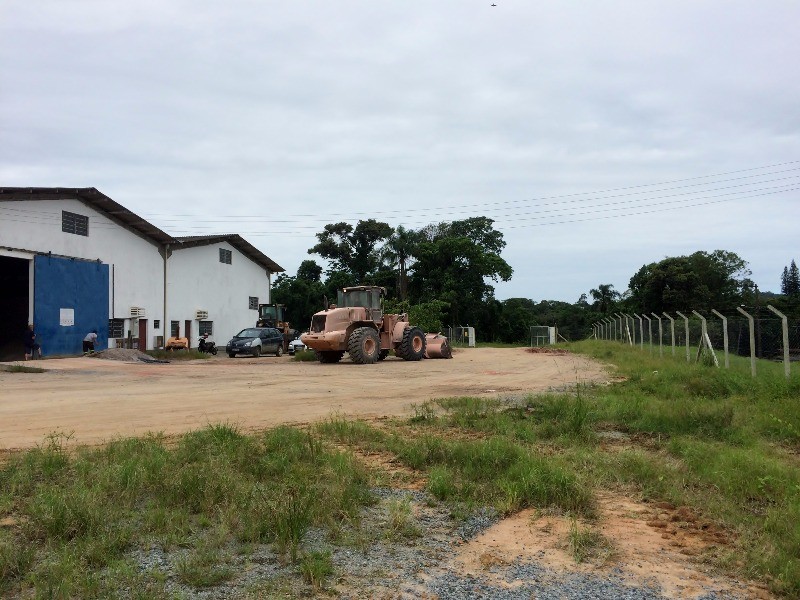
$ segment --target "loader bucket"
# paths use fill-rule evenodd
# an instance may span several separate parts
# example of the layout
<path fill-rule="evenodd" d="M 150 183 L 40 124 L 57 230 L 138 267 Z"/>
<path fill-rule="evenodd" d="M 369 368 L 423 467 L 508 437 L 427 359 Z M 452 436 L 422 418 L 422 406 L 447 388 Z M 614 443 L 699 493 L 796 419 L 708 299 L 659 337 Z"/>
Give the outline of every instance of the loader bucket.
<path fill-rule="evenodd" d="M 425 358 L 443 358 L 447 359 L 452 358 L 452 350 L 448 342 L 447 337 L 440 334 L 434 334 L 428 333 L 426 336 L 426 344 Z"/>

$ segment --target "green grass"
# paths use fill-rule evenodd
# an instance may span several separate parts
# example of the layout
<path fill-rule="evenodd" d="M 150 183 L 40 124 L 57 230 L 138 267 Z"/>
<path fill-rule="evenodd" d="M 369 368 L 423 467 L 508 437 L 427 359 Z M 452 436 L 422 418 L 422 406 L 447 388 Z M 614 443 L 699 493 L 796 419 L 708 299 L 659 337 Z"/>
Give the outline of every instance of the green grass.
<path fill-rule="evenodd" d="M 299 567 L 302 575 L 305 580 L 316 589 L 320 589 L 323 585 L 326 578 L 334 574 L 334 569 L 330 551 L 312 551 L 301 558 Z"/>
<path fill-rule="evenodd" d="M 15 364 L 11 365 L 0 365 L 0 371 L 12 373 L 42 373 L 46 372 L 46 369 L 19 364 Z"/>
<path fill-rule="evenodd" d="M 311 362 L 317 360 L 315 352 L 312 350 L 303 350 L 301 351 L 297 351 L 292 358 L 293 361 L 306 362 Z"/>
<path fill-rule="evenodd" d="M 610 542 L 598 531 L 591 527 L 584 527 L 579 524 L 577 519 L 573 517 L 570 521 L 570 529 L 568 533 L 568 547 L 571 554 L 577 563 L 581 563 L 591 558 L 601 558 L 608 555 L 612 546 Z"/>
<path fill-rule="evenodd" d="M 351 456 L 325 449 L 310 434 L 293 428 L 278 428 L 259 435 L 245 435 L 228 425 L 217 425 L 182 436 L 173 447 L 157 436 L 119 440 L 101 448 L 83 448 L 68 453 L 64 438 L 53 434 L 39 448 L 13 456 L 0 470 L 0 518 L 12 518 L 18 526 L 0 529 L 0 595 L 14 590 L 39 597 L 99 597 L 119 587 L 130 574 L 118 567 L 130 549 L 158 544 L 167 549 L 187 548 L 184 556 L 174 565 L 180 581 L 197 588 L 216 585 L 230 577 L 228 546 L 253 542 L 270 543 L 290 560 L 297 560 L 297 544 L 309 526 L 328 527 L 343 519 L 356 520 L 363 506 L 372 502 L 366 472 Z M 159 583 L 155 574 L 135 583 L 138 589 L 156 589 Z"/>
<path fill-rule="evenodd" d="M 346 443 L 370 450 L 387 450 L 395 454 L 400 462 L 409 467 L 429 474 L 428 490 L 439 500 L 461 502 L 471 506 L 493 505 L 498 511 L 505 514 L 530 506 L 545 506 L 587 514 L 592 513 L 593 505 L 590 491 L 579 483 L 574 475 L 567 470 L 560 460 L 545 456 L 534 449 L 523 447 L 504 436 L 492 436 L 484 440 L 469 440 L 447 439 L 424 430 L 417 435 L 413 432 L 387 433 L 360 422 L 333 419 L 317 427 L 320 432 L 339 442 Z"/>

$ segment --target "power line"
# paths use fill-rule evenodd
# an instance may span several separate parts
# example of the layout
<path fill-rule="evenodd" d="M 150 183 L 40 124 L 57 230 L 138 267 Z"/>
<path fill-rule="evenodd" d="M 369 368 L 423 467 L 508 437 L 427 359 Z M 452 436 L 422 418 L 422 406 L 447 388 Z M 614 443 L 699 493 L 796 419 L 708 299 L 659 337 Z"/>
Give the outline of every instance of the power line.
<path fill-rule="evenodd" d="M 789 165 L 797 165 L 800 161 L 790 161 L 771 165 L 688 178 L 656 183 L 635 185 L 590 192 L 581 192 L 559 195 L 536 197 L 523 200 L 514 200 L 484 203 L 452 205 L 428 208 L 346 213 L 330 213 L 325 217 L 321 217 L 319 213 L 289 215 L 298 219 L 316 218 L 326 221 L 329 217 L 368 216 L 414 212 L 428 212 L 434 210 L 440 211 L 457 209 L 474 208 L 484 209 L 488 206 L 527 203 L 543 200 L 555 200 L 573 198 L 580 196 L 586 196 L 606 194 L 613 192 L 631 190 L 712 178 L 741 173 L 774 168 Z M 800 169 L 796 166 L 789 169 L 768 173 L 763 173 L 713 182 L 711 185 L 733 181 L 762 177 L 794 171 Z M 695 187 L 709 184 L 703 183 L 689 185 L 661 190 L 634 192 L 630 194 L 623 194 L 596 199 L 612 198 L 645 193 L 656 193 L 689 187 Z M 197 218 L 197 214 L 153 213 L 144 213 L 152 217 Z M 263 215 L 244 215 L 222 214 L 219 218 L 249 219 Z M 282 222 L 272 220 L 269 222 Z"/>

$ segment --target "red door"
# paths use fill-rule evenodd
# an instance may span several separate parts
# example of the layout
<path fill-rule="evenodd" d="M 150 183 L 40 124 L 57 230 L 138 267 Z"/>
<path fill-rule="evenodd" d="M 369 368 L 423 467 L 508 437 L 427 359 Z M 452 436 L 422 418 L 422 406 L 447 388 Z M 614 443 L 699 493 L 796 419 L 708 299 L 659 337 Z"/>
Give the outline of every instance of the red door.
<path fill-rule="evenodd" d="M 190 320 L 185 320 L 185 336 L 188 342 L 188 347 L 191 348 L 192 346 L 192 340 L 191 327 L 192 321 Z"/>
<path fill-rule="evenodd" d="M 139 319 L 139 331 L 138 350 L 143 351 L 147 349 L 147 319 Z"/>

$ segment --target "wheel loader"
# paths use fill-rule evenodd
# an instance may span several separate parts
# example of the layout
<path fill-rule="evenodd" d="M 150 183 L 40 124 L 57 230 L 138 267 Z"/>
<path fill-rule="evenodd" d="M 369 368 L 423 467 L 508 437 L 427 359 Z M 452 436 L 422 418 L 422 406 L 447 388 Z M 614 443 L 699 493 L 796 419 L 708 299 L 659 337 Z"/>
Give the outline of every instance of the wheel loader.
<path fill-rule="evenodd" d="M 302 335 L 300 339 L 309 348 L 314 350 L 319 361 L 323 363 L 339 363 L 346 351 L 355 364 L 371 364 L 386 358 L 390 350 L 394 350 L 396 356 L 408 361 L 417 361 L 426 356 L 426 335 L 420 328 L 410 325 L 407 314 L 383 314 L 382 300 L 385 295 L 385 288 L 374 286 L 358 286 L 341 289 L 337 294 L 337 303 L 313 315 L 309 332 Z"/>
<path fill-rule="evenodd" d="M 278 329 L 283 335 L 283 351 L 286 352 L 289 348 L 289 343 L 297 337 L 297 331 L 291 328 L 290 324 L 286 319 L 286 306 L 282 304 L 259 304 L 258 309 L 259 317 L 256 323 L 256 327 L 270 327 Z"/>

